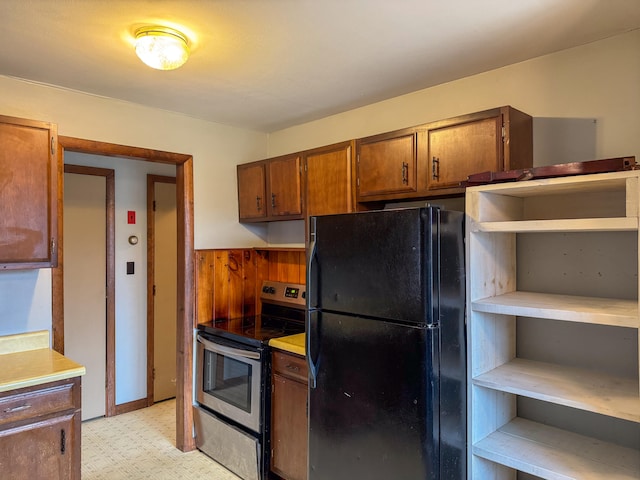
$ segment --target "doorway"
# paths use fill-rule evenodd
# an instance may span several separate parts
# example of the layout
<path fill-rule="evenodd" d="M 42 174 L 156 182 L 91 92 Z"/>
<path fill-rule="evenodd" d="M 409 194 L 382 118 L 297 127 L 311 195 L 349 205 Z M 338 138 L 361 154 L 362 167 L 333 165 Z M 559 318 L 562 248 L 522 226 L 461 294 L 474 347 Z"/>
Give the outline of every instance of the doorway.
<path fill-rule="evenodd" d="M 115 373 L 107 368 L 107 331 L 115 316 L 108 299 L 113 296 L 113 265 L 109 265 L 114 238 L 113 220 L 114 214 L 114 170 L 66 164 L 64 168 L 64 220 L 63 230 L 66 241 L 64 280 L 64 289 L 68 294 L 64 306 L 66 354 L 86 367 L 86 373 L 82 380 L 82 420 L 105 416 L 113 394 L 109 389 L 109 378 Z"/>
<path fill-rule="evenodd" d="M 176 300 L 176 237 L 176 178 L 154 175 L 147 175 L 147 343 L 147 396 L 149 404 L 175 397 L 176 393 L 176 326 L 175 313 L 177 309 Z"/>
<path fill-rule="evenodd" d="M 174 153 L 75 138 L 71 137 L 59 136 L 58 164 L 62 166 L 64 150 L 98 155 L 171 164 L 176 165 L 177 263 L 177 287 L 176 384 L 176 447 L 185 452 L 195 450 L 195 440 L 193 436 L 193 317 L 194 268 L 193 195 L 193 159 L 191 155 Z M 63 277 L 64 259 L 59 257 L 59 266 L 52 271 L 52 316 L 53 348 L 59 352 L 64 353 L 64 296 Z M 114 341 L 115 331 L 107 331 L 107 349 L 115 349 Z M 63 251 L 63 234 L 59 236 L 59 252 Z M 62 198 L 60 203 L 58 223 L 62 223 Z M 59 175 L 63 174 L 60 168 Z"/>

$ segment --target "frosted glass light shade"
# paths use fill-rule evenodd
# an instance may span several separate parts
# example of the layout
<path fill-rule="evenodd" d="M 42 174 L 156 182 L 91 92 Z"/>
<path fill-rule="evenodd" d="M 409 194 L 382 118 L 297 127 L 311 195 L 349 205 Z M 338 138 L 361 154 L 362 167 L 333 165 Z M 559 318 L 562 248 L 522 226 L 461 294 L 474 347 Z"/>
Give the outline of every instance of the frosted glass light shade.
<path fill-rule="evenodd" d="M 183 65 L 187 60 L 189 56 L 189 48 L 186 37 L 182 33 L 167 27 L 155 27 L 145 27 L 138 29 L 135 33 L 136 40 L 135 45 L 136 54 L 145 64 L 153 68 L 161 70 L 173 70 Z"/>

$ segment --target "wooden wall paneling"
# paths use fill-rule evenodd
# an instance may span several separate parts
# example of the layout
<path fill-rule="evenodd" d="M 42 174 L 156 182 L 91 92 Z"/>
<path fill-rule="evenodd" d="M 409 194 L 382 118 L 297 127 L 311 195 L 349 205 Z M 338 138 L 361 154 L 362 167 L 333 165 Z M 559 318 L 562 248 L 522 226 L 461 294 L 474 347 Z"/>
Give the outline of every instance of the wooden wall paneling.
<path fill-rule="evenodd" d="M 198 250 L 195 254 L 195 318 L 196 324 L 206 323 L 212 319 L 214 314 L 214 293 L 213 289 L 214 281 L 214 263 L 215 255 L 213 250 Z"/>
<path fill-rule="evenodd" d="M 300 251 L 302 252 L 298 252 L 298 262 L 300 267 L 299 272 L 299 274 L 298 283 L 302 284 L 306 284 L 306 252 L 304 251 Z"/>
<path fill-rule="evenodd" d="M 300 249 L 291 250 L 226 249 L 197 250 L 195 264 L 196 276 L 196 288 L 195 299 L 197 323 L 203 323 L 220 318 L 238 318 L 257 314 L 261 311 L 260 290 L 263 280 L 269 280 L 305 284 L 306 276 L 305 251 Z"/>
<path fill-rule="evenodd" d="M 301 269 L 300 252 L 296 251 L 274 251 L 270 260 L 270 280 L 285 282 L 305 283 L 299 280 L 304 277 L 304 275 L 301 276 Z M 304 265 L 304 259 L 301 264 Z"/>
<path fill-rule="evenodd" d="M 244 292 L 244 256 L 242 250 L 229 250 L 227 256 L 227 262 L 226 267 L 228 279 L 228 318 L 239 318 L 243 316 Z"/>
<path fill-rule="evenodd" d="M 255 297 L 256 313 L 261 312 L 260 289 L 263 281 L 270 279 L 269 273 L 270 257 L 273 252 L 262 250 L 254 250 L 253 254 L 255 266 Z"/>
<path fill-rule="evenodd" d="M 243 316 L 252 316 L 256 314 L 256 297 L 258 294 L 258 289 L 260 284 L 257 280 L 256 261 L 257 255 L 255 251 L 248 249 L 242 251 L 243 279 L 243 297 L 242 310 Z"/>
<path fill-rule="evenodd" d="M 229 306 L 228 300 L 229 296 L 228 290 L 229 284 L 229 272 L 227 267 L 229 254 L 227 250 L 216 250 L 214 257 L 213 295 L 213 319 L 224 318 L 228 318 Z"/>

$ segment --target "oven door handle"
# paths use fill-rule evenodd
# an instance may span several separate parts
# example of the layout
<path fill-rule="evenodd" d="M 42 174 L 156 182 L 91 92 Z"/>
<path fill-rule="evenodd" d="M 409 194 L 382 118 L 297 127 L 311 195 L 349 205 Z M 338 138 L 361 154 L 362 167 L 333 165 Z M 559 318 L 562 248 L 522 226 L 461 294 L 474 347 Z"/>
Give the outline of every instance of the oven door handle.
<path fill-rule="evenodd" d="M 249 351 L 221 345 L 210 341 L 204 338 L 200 335 L 197 335 L 197 341 L 201 343 L 209 350 L 213 351 L 217 353 L 233 355 L 237 356 L 256 360 L 260 360 L 260 352 Z"/>

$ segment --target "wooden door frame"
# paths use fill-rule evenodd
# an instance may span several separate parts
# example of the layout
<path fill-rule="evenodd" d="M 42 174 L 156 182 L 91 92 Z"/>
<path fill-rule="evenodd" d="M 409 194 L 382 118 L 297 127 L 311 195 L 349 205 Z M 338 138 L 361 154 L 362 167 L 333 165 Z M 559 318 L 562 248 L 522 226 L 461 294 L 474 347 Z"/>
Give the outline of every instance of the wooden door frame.
<path fill-rule="evenodd" d="M 114 169 L 108 169 L 95 167 L 64 164 L 63 171 L 66 173 L 106 177 L 106 202 L 105 206 L 106 216 L 105 220 L 106 224 L 106 317 L 106 360 L 105 383 L 105 416 L 112 416 L 116 414 L 115 407 L 115 173 Z M 63 227 L 59 232 L 59 245 L 57 274 L 53 279 L 52 288 L 54 292 L 59 291 L 61 286 L 57 283 L 63 280 L 64 251 L 63 246 Z M 61 329 L 64 334 L 64 324 L 59 328 L 54 328 L 54 333 Z M 63 211 L 58 219 L 62 227 Z M 62 297 L 59 302 L 64 306 Z M 56 340 L 54 336 L 54 349 L 56 345 Z"/>
<path fill-rule="evenodd" d="M 147 405 L 150 406 L 154 404 L 154 388 L 155 344 L 154 340 L 155 332 L 155 307 L 154 303 L 155 267 L 155 218 L 154 214 L 155 188 L 155 183 L 163 183 L 176 184 L 176 178 L 174 177 L 149 174 L 147 176 Z"/>
<path fill-rule="evenodd" d="M 177 251 L 177 341 L 176 378 L 177 384 L 176 407 L 176 447 L 185 452 L 196 449 L 193 434 L 193 347 L 194 243 L 193 190 L 193 159 L 191 155 L 174 153 L 63 136 L 58 136 L 58 175 L 62 186 L 63 150 L 89 154 L 176 165 L 176 173 Z M 52 271 L 52 316 L 53 348 L 59 352 L 64 352 L 64 323 L 62 261 Z M 58 198 L 58 220 L 62 225 L 62 194 Z M 59 235 L 62 242 L 62 230 Z"/>

